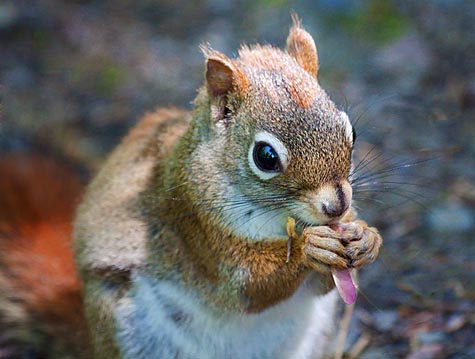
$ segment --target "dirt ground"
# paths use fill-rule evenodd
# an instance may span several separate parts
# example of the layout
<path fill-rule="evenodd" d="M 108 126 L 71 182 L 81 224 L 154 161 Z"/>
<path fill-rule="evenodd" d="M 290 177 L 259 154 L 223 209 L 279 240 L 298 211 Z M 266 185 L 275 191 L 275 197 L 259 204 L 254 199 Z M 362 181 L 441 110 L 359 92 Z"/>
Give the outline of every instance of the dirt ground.
<path fill-rule="evenodd" d="M 386 242 L 379 260 L 360 272 L 360 293 L 350 326 L 346 347 L 347 357 L 424 359 L 438 358 L 461 359 L 475 358 L 475 1 L 440 1 L 311 0 L 303 1 L 275 0 L 234 2 L 222 0 L 194 1 L 70 0 L 5 0 L 0 3 L 0 88 L 1 94 L 0 155 L 15 152 L 34 152 L 69 161 L 79 168 L 85 181 L 92 176 L 109 152 L 140 115 L 157 107 L 173 105 L 188 108 L 203 80 L 204 61 L 198 45 L 205 43 L 233 57 L 240 44 L 260 42 L 283 47 L 290 22 L 290 10 L 296 11 L 316 40 L 320 61 L 320 82 L 342 108 L 347 110 L 357 130 L 356 162 L 363 160 L 366 164 L 359 174 L 362 186 L 355 189 L 355 199 L 361 216 L 381 231 Z"/>

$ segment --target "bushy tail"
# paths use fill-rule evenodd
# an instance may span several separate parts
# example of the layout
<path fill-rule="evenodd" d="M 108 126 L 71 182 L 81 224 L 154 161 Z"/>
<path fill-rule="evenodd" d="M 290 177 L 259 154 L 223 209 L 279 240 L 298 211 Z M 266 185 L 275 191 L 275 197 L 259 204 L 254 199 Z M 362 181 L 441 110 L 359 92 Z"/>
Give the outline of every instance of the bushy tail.
<path fill-rule="evenodd" d="M 74 266 L 71 245 L 71 223 L 75 207 L 82 190 L 77 173 L 71 168 L 52 159 L 29 154 L 31 155 L 11 155 L 0 157 L 0 358 L 65 358 L 88 357 L 83 354 L 88 348 L 80 285 Z"/>

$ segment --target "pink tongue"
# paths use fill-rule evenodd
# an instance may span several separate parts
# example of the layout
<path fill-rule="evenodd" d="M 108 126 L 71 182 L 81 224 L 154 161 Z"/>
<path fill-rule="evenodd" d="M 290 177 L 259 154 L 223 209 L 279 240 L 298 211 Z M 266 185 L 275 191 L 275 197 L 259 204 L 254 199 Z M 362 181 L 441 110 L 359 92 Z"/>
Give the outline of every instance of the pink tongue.
<path fill-rule="evenodd" d="M 334 281 L 338 291 L 341 297 L 346 304 L 353 304 L 356 299 L 356 293 L 357 295 L 356 287 L 353 281 L 349 270 L 342 270 L 332 269 L 331 272 L 333 276 Z"/>

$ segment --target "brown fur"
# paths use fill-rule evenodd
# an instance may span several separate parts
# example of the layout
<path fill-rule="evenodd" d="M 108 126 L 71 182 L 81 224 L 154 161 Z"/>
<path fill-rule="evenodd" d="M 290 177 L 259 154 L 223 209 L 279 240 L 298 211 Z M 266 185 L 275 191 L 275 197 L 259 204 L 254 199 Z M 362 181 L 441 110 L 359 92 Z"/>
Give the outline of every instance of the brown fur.
<path fill-rule="evenodd" d="M 296 22 L 291 30 L 287 44 L 287 53 L 268 46 L 241 47 L 238 58 L 232 60 L 214 51 L 207 51 L 206 84 L 198 93 L 191 119 L 189 114 L 176 110 L 163 110 L 145 117 L 113 153 L 89 188 L 84 201 L 78 211 L 75 228 L 76 257 L 85 283 L 86 305 L 97 356 L 103 358 L 117 356 L 112 315 L 115 303 L 126 296 L 133 281 L 132 273 L 145 273 L 156 278 L 176 281 L 195 292 L 206 305 L 220 313 L 231 312 L 235 313 L 258 312 L 290 297 L 311 272 L 316 293 L 324 294 L 333 287 L 329 267 L 348 268 L 361 265 L 375 258 L 381 242 L 380 236 L 363 222 L 352 221 L 344 233 L 337 233 L 326 225 L 307 228 L 302 237 L 292 242 L 290 259 L 287 264 L 287 239 L 283 237 L 254 239 L 238 234 L 226 220 L 224 206 L 230 206 L 228 195 L 234 191 L 247 198 L 278 196 L 292 198 L 296 201 L 318 195 L 323 187 L 334 203 L 350 203 L 351 190 L 340 191 L 340 199 L 335 188 L 348 186 L 352 145 L 336 107 L 316 81 L 318 62 L 314 41 Z M 266 181 L 259 180 L 249 169 L 247 154 L 257 131 L 266 131 L 279 137 L 289 151 L 289 165 L 283 173 Z M 300 218 L 300 207 L 290 207 L 288 214 Z M 341 220 L 340 216 L 322 223 Z"/>
<path fill-rule="evenodd" d="M 189 114 L 178 109 L 162 109 L 145 116 L 142 120 L 124 139 L 119 147 L 110 157 L 106 165 L 88 189 L 85 199 L 79 208 L 74 231 L 74 237 L 82 239 L 76 243 L 76 254 L 79 259 L 83 277 L 87 278 L 84 289 L 87 294 L 85 300 L 91 335 L 94 340 L 95 358 L 106 359 L 118 357 L 118 350 L 115 343 L 113 320 L 111 316 L 115 303 L 128 289 L 130 278 L 129 273 L 134 269 L 144 267 L 147 262 L 147 226 L 141 219 L 143 211 L 140 207 L 139 194 L 143 191 L 155 165 L 168 155 L 171 149 L 188 124 Z M 122 180 L 110 183 L 111 176 Z M 104 283 L 110 284 L 110 290 L 104 290 Z"/>

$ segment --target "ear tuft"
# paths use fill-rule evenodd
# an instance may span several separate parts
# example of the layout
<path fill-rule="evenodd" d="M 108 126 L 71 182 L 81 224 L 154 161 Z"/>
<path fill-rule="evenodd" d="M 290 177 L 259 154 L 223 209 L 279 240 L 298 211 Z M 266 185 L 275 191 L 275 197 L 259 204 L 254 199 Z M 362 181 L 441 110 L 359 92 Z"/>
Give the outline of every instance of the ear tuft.
<path fill-rule="evenodd" d="M 207 50 L 204 55 L 207 57 L 206 64 L 206 83 L 208 91 L 210 95 L 216 97 L 225 95 L 233 90 L 243 91 L 247 85 L 247 80 L 245 76 L 229 58 L 219 52 Z"/>
<path fill-rule="evenodd" d="M 295 13 L 291 13 L 293 24 L 290 30 L 286 43 L 286 50 L 299 64 L 302 68 L 315 77 L 317 77 L 319 67 L 317 49 L 314 41 L 311 35 L 301 27 L 301 21 Z"/>

